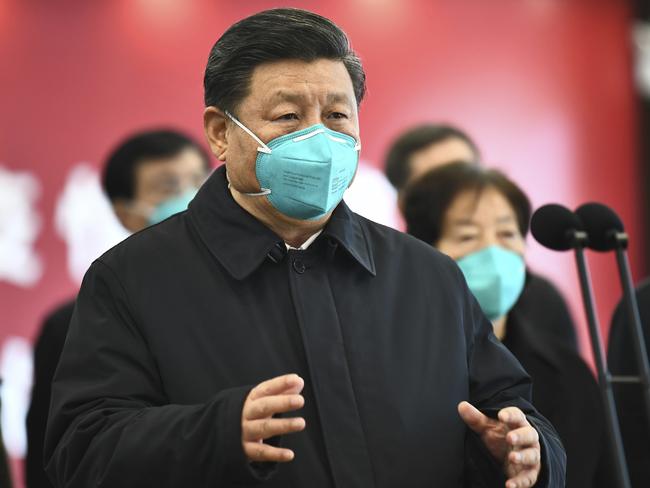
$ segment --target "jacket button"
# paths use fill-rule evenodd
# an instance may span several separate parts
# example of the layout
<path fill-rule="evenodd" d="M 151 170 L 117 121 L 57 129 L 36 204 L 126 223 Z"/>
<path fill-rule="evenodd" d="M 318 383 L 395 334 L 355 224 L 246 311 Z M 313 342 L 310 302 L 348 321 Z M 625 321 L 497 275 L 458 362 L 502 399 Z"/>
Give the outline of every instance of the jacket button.
<path fill-rule="evenodd" d="M 300 260 L 296 259 L 294 259 L 292 263 L 293 268 L 296 273 L 302 274 L 305 272 L 306 268 L 305 264 Z"/>

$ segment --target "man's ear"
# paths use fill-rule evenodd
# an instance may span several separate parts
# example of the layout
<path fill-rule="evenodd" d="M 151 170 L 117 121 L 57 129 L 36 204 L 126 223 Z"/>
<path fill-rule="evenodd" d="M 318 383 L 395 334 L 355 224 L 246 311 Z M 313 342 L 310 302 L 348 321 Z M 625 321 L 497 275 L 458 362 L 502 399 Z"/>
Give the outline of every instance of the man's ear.
<path fill-rule="evenodd" d="M 204 112 L 204 128 L 207 140 L 212 151 L 216 158 L 221 161 L 225 161 L 225 157 L 227 149 L 226 126 L 227 117 L 222 110 L 213 106 L 208 106 Z"/>

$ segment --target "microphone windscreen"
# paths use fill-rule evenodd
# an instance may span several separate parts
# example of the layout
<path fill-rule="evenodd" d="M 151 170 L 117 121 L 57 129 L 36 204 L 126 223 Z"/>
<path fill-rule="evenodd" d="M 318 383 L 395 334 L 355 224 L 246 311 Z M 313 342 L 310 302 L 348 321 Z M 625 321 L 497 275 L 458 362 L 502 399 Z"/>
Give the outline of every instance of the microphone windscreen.
<path fill-rule="evenodd" d="M 544 246 L 551 249 L 561 251 L 567 250 L 572 248 L 573 241 L 570 231 L 582 230 L 582 225 L 577 215 L 567 208 L 558 204 L 547 204 L 536 210 L 531 219 L 531 233 L 538 242 Z"/>
<path fill-rule="evenodd" d="M 618 215 L 610 208 L 600 203 L 593 202 L 581 205 L 576 211 L 576 213 L 582 222 L 588 235 L 588 247 L 597 251 L 608 251 L 614 249 L 617 243 L 612 232 L 624 232 L 624 227 L 622 222 Z"/>

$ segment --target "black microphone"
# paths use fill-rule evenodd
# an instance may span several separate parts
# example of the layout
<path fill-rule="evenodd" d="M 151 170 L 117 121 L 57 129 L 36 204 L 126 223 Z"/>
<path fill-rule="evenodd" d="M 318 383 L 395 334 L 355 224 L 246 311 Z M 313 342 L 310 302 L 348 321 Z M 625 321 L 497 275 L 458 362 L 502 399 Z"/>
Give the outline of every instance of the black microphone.
<path fill-rule="evenodd" d="M 577 244 L 584 243 L 587 237 L 583 229 L 582 223 L 576 214 L 564 206 L 557 204 L 548 204 L 539 208 L 533 215 L 531 219 L 531 233 L 538 242 L 544 246 L 553 250 L 562 251 L 575 248 Z"/>
<path fill-rule="evenodd" d="M 606 416 L 608 438 L 614 449 L 616 471 L 619 488 L 630 488 L 630 482 L 612 389 L 611 377 L 607 369 L 602 343 L 589 271 L 583 250 L 589 243 L 588 236 L 583 223 L 579 216 L 564 206 L 557 204 L 549 204 L 541 207 L 534 213 L 531 219 L 531 233 L 538 242 L 548 248 L 559 251 L 574 250 L 585 312 L 589 329 L 590 340 L 599 380 L 599 388 Z"/>
<path fill-rule="evenodd" d="M 604 252 L 615 250 L 620 281 L 627 314 L 627 322 L 631 328 L 631 335 L 635 353 L 639 376 L 613 376 L 613 383 L 638 383 L 642 385 L 647 417 L 650 424 L 650 368 L 635 292 L 633 287 L 627 252 L 628 236 L 625 232 L 623 223 L 614 210 L 600 203 L 587 203 L 577 208 L 576 213 L 583 222 L 589 237 L 589 247 L 597 251 Z"/>
<path fill-rule="evenodd" d="M 610 208 L 600 203 L 593 202 L 581 205 L 576 211 L 577 215 L 582 222 L 589 237 L 589 242 L 588 247 L 596 251 L 603 252 L 609 251 L 621 246 L 626 249 L 628 241 L 627 236 L 624 232 L 624 227 L 622 222 L 618 215 Z"/>

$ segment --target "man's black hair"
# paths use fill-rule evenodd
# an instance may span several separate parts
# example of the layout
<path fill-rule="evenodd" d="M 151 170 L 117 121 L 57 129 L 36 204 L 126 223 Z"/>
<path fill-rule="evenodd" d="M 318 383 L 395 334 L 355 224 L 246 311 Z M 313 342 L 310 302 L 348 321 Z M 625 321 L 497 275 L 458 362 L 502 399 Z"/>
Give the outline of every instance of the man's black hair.
<path fill-rule="evenodd" d="M 465 132 L 454 126 L 441 124 L 427 124 L 414 127 L 401 134 L 393 143 L 388 151 L 385 163 L 385 174 L 394 187 L 399 191 L 403 189 L 409 180 L 411 172 L 411 158 L 414 153 L 431 145 L 443 142 L 455 138 L 462 140 L 470 147 L 475 156 L 474 164 L 480 161 L 480 153 L 476 144 Z"/>
<path fill-rule="evenodd" d="M 239 103 L 248 95 L 252 73 L 257 66 L 267 62 L 292 59 L 310 62 L 319 59 L 328 59 L 341 61 L 347 69 L 353 84 L 357 104 L 360 104 L 365 92 L 365 74 L 360 60 L 352 49 L 345 33 L 329 19 L 308 11 L 289 8 L 280 8 L 260 12 L 235 23 L 217 40 L 210 53 L 204 76 L 204 98 L 206 106 L 214 106 L 234 113 Z"/>
<path fill-rule="evenodd" d="M 188 148 L 195 149 L 204 161 L 206 173 L 210 171 L 211 165 L 210 160 L 207 152 L 201 145 L 188 136 L 175 130 L 162 129 L 141 132 L 131 135 L 116 146 L 109 155 L 103 169 L 102 184 L 105 192 L 111 201 L 122 198 L 131 200 L 135 195 L 136 184 L 135 177 L 137 167 L 148 160 L 173 158 Z"/>
<path fill-rule="evenodd" d="M 434 246 L 442 236 L 445 216 L 456 197 L 465 191 L 475 191 L 477 199 L 486 188 L 493 188 L 504 196 L 514 211 L 521 234 L 525 236 L 528 230 L 531 211 L 531 205 L 527 196 L 517 185 L 498 170 L 484 168 L 477 165 L 461 161 L 448 164 L 433 169 L 406 187 L 404 201 L 404 213 L 408 233 Z"/>

